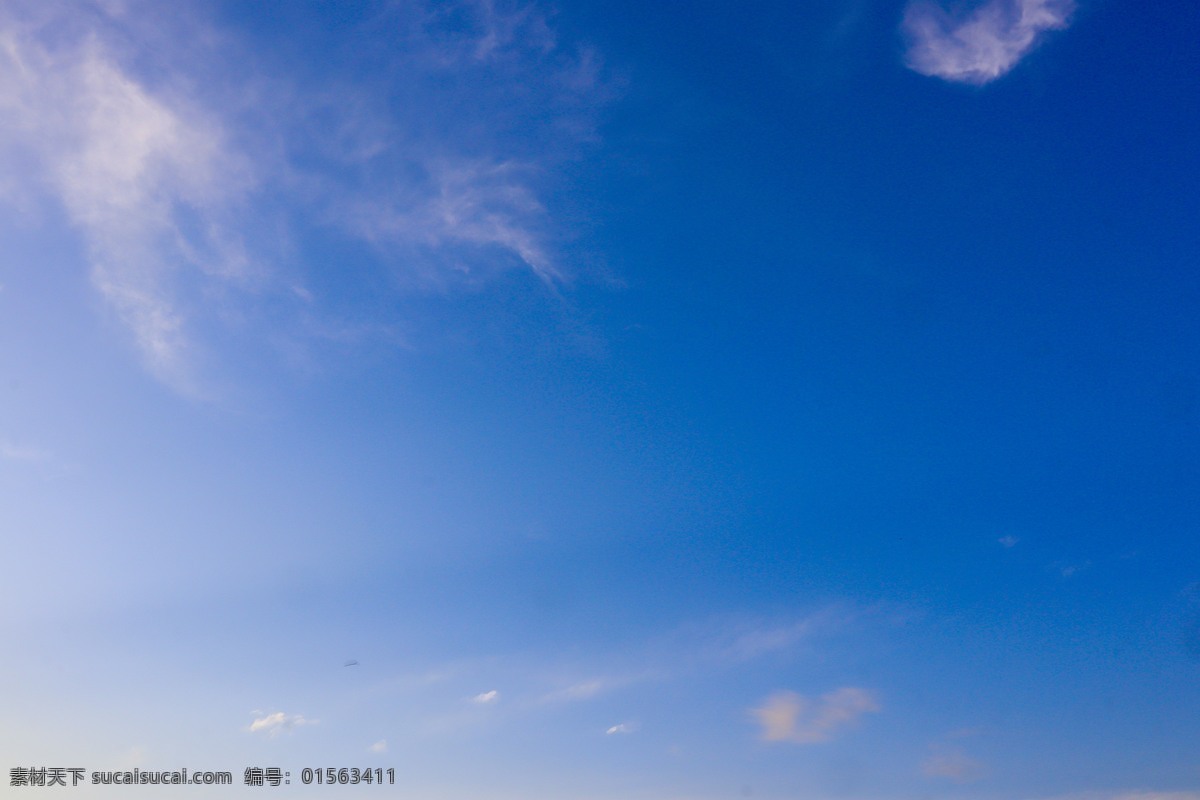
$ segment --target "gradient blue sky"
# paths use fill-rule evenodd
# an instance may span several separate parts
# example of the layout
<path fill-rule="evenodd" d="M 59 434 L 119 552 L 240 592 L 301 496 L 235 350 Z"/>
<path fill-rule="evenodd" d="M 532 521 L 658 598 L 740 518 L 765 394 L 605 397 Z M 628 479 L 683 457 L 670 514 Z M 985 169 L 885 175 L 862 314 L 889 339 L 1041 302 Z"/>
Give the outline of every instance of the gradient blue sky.
<path fill-rule="evenodd" d="M 1198 800 L 1200 780 L 1200 11 L 1194 3 L 1121 0 L 815 0 L 801 3 L 461 2 L 13 2 L 0 11 L 0 650 L 0 768 L 27 766 L 216 770 L 277 766 L 293 772 L 287 789 L 73 789 L 83 797 L 220 796 L 707 800 L 718 798 Z M 304 767 L 394 767 L 395 787 L 301 787 Z"/>

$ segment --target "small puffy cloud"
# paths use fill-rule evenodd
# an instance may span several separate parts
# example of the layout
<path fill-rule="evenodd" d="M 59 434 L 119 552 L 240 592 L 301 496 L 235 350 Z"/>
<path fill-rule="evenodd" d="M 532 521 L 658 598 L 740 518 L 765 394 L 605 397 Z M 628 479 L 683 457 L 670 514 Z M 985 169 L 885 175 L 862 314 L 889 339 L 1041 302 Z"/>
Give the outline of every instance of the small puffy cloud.
<path fill-rule="evenodd" d="M 276 712 L 255 719 L 248 728 L 251 733 L 264 732 L 273 737 L 277 735 L 282 731 L 290 731 L 297 727 L 316 724 L 317 720 L 309 720 L 298 714 L 289 715 L 283 712 Z"/>
<path fill-rule="evenodd" d="M 786 691 L 777 693 L 766 699 L 763 705 L 749 712 L 763 727 L 761 738 L 769 742 L 781 741 L 805 744 L 827 741 L 838 731 L 854 724 L 863 714 L 878 712 L 882 708 L 871 691 L 854 687 L 844 687 L 825 694 L 815 702 L 794 692 Z"/>
<path fill-rule="evenodd" d="M 375 754 L 381 754 L 386 753 L 388 748 L 386 740 L 381 739 L 373 744 L 368 748 L 368 752 Z"/>
<path fill-rule="evenodd" d="M 968 782 L 976 780 L 983 776 L 984 770 L 983 764 L 977 760 L 970 757 L 960 750 L 935 747 L 929 756 L 921 764 L 921 773 L 928 777 L 948 779 L 959 782 Z"/>
<path fill-rule="evenodd" d="M 1017 537 L 1010 535 L 1006 535 L 999 538 L 997 542 L 1006 548 L 1012 548 L 1020 541 Z"/>
<path fill-rule="evenodd" d="M 632 733 L 636 730 L 636 726 L 632 723 L 621 723 L 609 727 L 606 731 L 606 735 L 628 734 Z"/>
<path fill-rule="evenodd" d="M 500 696 L 498 690 L 492 690 L 478 694 L 471 698 L 472 702 L 479 704 L 492 704 L 498 701 Z"/>
<path fill-rule="evenodd" d="M 950 13 L 932 0 L 912 0 L 907 7 L 901 28 L 908 42 L 905 60 L 907 66 L 918 73 L 954 82 L 983 85 L 1005 75 L 1026 55 L 1033 50 L 1048 31 L 1067 28 L 1075 5 L 1074 0 L 988 0 L 962 13 Z"/>

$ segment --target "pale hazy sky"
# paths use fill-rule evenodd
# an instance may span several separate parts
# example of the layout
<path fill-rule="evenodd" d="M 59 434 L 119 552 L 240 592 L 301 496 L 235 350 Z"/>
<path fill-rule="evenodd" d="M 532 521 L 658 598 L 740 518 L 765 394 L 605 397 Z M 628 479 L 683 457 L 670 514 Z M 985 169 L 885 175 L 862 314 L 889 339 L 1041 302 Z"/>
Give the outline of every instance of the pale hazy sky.
<path fill-rule="evenodd" d="M 816 0 L 808 2 L 182 2 L 11 0 L 0 11 L 0 765 L 7 785 L 12 767 L 230 770 L 235 788 L 76 788 L 71 796 L 516 799 L 1200 800 L 1200 156 L 1200 11 L 1194 3 L 1120 0 Z M 301 768 L 394 768 L 395 786 L 300 787 Z M 288 769 L 292 786 L 249 790 L 239 785 L 247 766 Z"/>

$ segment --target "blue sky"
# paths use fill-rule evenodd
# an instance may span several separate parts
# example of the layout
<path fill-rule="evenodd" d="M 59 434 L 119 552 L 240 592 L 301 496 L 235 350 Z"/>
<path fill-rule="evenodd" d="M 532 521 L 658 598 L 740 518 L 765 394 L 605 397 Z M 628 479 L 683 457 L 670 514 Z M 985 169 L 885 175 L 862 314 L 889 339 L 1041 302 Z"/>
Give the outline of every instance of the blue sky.
<path fill-rule="evenodd" d="M 1200 492 L 1199 165 L 1200 13 L 1192 3 L 1115 0 L 829 0 L 674 6 L 620 2 L 177 3 L 15 1 L 0 9 L 0 528 L 6 568 L 0 587 L 0 766 L 172 769 L 286 768 L 294 784 L 276 789 L 76 789 L 87 796 L 247 794 L 445 798 L 913 798 L 1183 800 L 1200 799 Z M 300 787 L 304 767 L 393 767 L 396 786 Z"/>

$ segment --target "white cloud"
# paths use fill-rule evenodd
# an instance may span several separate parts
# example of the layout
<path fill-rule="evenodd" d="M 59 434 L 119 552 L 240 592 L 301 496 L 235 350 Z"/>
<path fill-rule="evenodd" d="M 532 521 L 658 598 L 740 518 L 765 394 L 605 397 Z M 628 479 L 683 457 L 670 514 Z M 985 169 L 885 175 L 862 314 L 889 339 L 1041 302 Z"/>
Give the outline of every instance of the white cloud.
<path fill-rule="evenodd" d="M 606 735 L 629 734 L 633 733 L 636 729 L 635 725 L 631 723 L 620 723 L 610 727 L 606 731 Z"/>
<path fill-rule="evenodd" d="M 276 712 L 253 720 L 249 728 L 250 733 L 264 732 L 273 737 L 277 735 L 282 731 L 290 731 L 298 727 L 317 724 L 317 720 L 309 720 L 298 714 L 289 715 L 283 712 Z"/>
<path fill-rule="evenodd" d="M 368 752 L 376 754 L 382 754 L 387 752 L 388 748 L 386 740 L 379 740 L 373 744 L 368 748 Z"/>
<path fill-rule="evenodd" d="M 981 85 L 993 81 L 1009 71 L 1038 44 L 1046 32 L 1068 27 L 1075 5 L 1074 0 L 988 0 L 964 13 L 952 14 L 932 0 L 911 0 L 904 15 L 902 29 L 909 43 L 905 57 L 907 66 L 918 73 L 951 81 Z"/>
<path fill-rule="evenodd" d="M 843 687 L 824 695 L 815 703 L 803 696 L 791 691 L 779 692 L 766 699 L 763 705 L 750 711 L 762 726 L 761 739 L 770 742 L 780 741 L 806 744 L 828 741 L 836 732 L 853 725 L 863 714 L 881 711 L 881 707 L 872 692 L 857 687 Z"/>
<path fill-rule="evenodd" d="M 365 238 L 382 246 L 410 251 L 425 265 L 425 280 L 436 280 L 448 274 L 471 280 L 503 267 L 506 262 L 523 264 L 547 283 L 563 278 L 562 274 L 548 254 L 536 227 L 545 210 L 528 185 L 528 174 L 535 168 L 515 162 L 461 162 L 430 164 L 430 194 L 414 203 L 411 198 L 361 198 L 356 210 L 349 212 L 349 223 Z"/>
<path fill-rule="evenodd" d="M 334 313 L 304 273 L 331 268 L 302 251 L 294 227 L 314 226 L 372 244 L 379 262 L 339 270 L 339 282 L 376 281 L 370 270 L 387 270 L 395 283 L 440 291 L 465 283 L 477 287 L 504 270 L 523 269 L 554 285 L 569 274 L 557 253 L 562 228 L 544 202 L 544 183 L 594 135 L 596 109 L 609 98 L 597 74 L 595 54 L 560 43 L 538 7 L 477 0 L 397 3 L 374 17 L 361 35 L 389 41 L 390 69 L 326 71 L 318 84 L 303 85 L 285 69 L 263 74 L 252 37 L 216 27 L 189 10 L 183 24 L 157 5 L 144 2 L 13 0 L 0 8 L 0 199 L 21 212 L 40 201 L 61 209 L 83 244 L 92 285 L 132 337 L 148 370 L 181 393 L 211 395 L 205 364 L 221 359 L 215 347 L 230 330 L 288 353 L 334 329 L 390 329 L 386 320 L 323 320 Z"/>
<path fill-rule="evenodd" d="M 1010 535 L 1005 535 L 997 540 L 1004 548 L 1012 548 L 1020 541 L 1017 537 Z"/>
<path fill-rule="evenodd" d="M 34 13 L 20 14 L 25 5 L 17 2 L 0 15 L 0 111 L 9 122 L 0 138 L 0 158 L 23 176 L 26 192 L 43 189 L 58 200 L 83 239 L 89 256 L 92 283 L 132 333 L 151 372 L 182 391 L 192 389 L 186 363 L 190 346 L 186 330 L 187 316 L 178 303 L 175 282 L 186 267 L 219 281 L 243 278 L 248 268 L 237 233 L 230 230 L 224 216 L 252 181 L 247 161 L 228 148 L 220 120 L 166 91 L 153 91 L 129 72 L 101 33 L 110 21 L 96 8 L 49 3 Z M 61 25 L 58 15 L 79 12 L 70 25 Z"/>
<path fill-rule="evenodd" d="M 470 699 L 475 703 L 480 704 L 493 704 L 499 700 L 499 692 L 496 690 L 492 690 L 478 694 Z"/>

